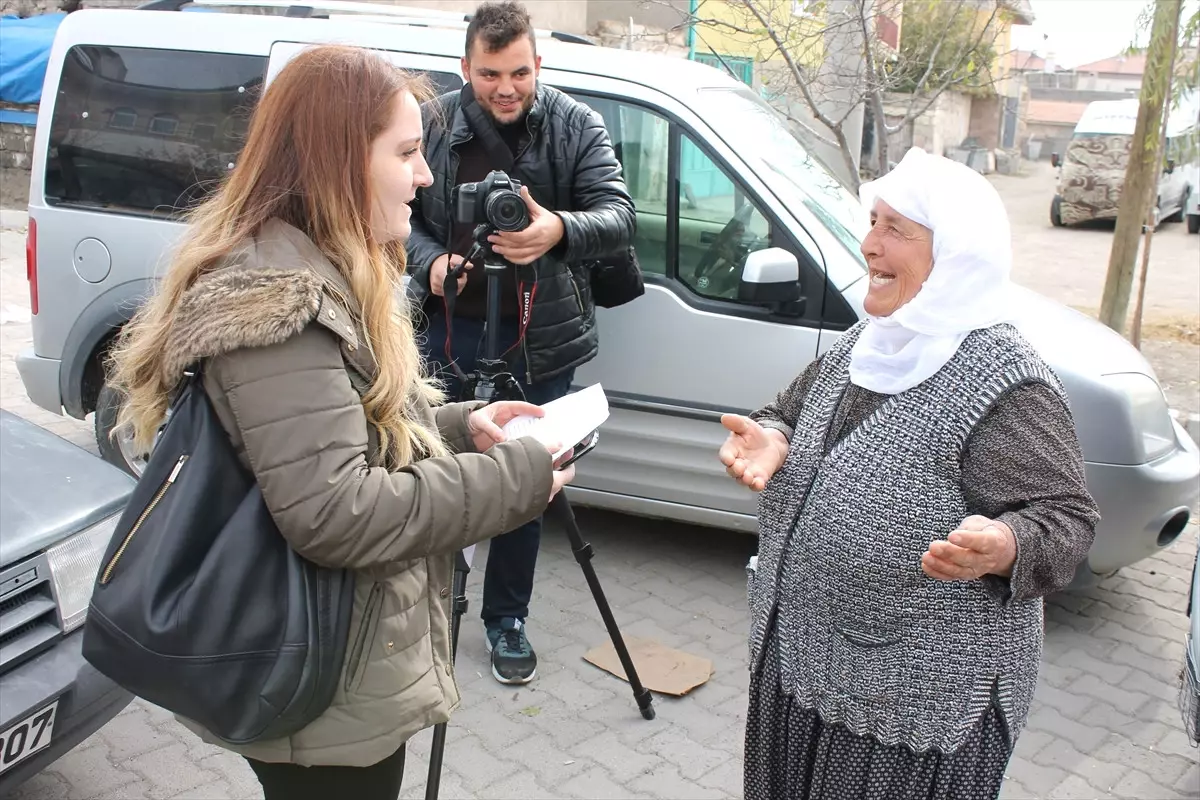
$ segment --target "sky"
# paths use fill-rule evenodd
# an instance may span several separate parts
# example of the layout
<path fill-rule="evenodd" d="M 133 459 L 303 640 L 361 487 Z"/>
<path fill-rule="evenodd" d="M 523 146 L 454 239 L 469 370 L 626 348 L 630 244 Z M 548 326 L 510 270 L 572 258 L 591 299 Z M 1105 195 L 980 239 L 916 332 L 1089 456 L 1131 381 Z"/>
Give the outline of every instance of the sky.
<path fill-rule="evenodd" d="M 1031 0 L 1035 21 L 1032 26 L 1016 26 L 1013 30 L 1013 47 L 1024 50 L 1035 50 L 1044 57 L 1052 51 L 1056 63 L 1061 67 L 1070 68 L 1116 55 L 1131 44 L 1136 31 L 1139 13 L 1154 0 Z M 1198 0 L 1184 0 L 1184 17 L 1188 16 Z"/>

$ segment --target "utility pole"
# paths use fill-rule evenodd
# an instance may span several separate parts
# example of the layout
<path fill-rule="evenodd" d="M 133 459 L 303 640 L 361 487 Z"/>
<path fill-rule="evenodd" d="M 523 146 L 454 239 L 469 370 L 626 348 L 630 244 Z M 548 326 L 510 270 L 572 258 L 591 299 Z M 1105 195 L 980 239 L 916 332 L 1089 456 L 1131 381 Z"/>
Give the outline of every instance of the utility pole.
<path fill-rule="evenodd" d="M 1168 92 L 1183 0 L 1156 0 L 1145 71 L 1140 92 L 1138 114 L 1122 191 L 1100 312 L 1100 321 L 1119 333 L 1124 334 L 1140 236 L 1151 216 L 1156 185 L 1163 168 L 1159 148 L 1165 105 L 1170 103 Z"/>

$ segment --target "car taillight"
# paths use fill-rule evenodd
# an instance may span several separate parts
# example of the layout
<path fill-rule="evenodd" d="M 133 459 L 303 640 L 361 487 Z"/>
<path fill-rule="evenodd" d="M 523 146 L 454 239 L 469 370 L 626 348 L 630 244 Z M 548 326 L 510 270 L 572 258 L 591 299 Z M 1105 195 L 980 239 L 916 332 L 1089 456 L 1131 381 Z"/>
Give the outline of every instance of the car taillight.
<path fill-rule="evenodd" d="M 36 221 L 32 217 L 28 221 L 26 244 L 27 278 L 29 282 L 31 309 L 33 315 L 38 314 L 39 307 L 38 296 L 37 265 L 37 230 Z"/>

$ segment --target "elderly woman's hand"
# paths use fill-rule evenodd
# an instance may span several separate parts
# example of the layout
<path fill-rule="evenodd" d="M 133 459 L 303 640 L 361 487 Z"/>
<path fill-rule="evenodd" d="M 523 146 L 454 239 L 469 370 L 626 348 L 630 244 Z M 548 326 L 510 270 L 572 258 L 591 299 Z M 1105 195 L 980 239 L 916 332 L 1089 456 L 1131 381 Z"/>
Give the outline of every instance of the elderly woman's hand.
<path fill-rule="evenodd" d="M 923 555 L 921 561 L 922 570 L 932 578 L 948 581 L 977 579 L 985 575 L 1010 576 L 1016 557 L 1016 541 L 1012 530 L 1004 523 L 978 515 L 972 515 L 964 520 L 956 530 L 950 534 L 947 541 L 935 540 Z"/>
<path fill-rule="evenodd" d="M 752 419 L 741 415 L 725 414 L 721 419 L 723 426 L 730 431 L 730 435 L 720 449 L 719 456 L 729 475 L 755 491 L 762 491 L 766 484 L 782 464 L 787 455 L 788 443 L 782 432 L 774 429 L 765 429 Z"/>

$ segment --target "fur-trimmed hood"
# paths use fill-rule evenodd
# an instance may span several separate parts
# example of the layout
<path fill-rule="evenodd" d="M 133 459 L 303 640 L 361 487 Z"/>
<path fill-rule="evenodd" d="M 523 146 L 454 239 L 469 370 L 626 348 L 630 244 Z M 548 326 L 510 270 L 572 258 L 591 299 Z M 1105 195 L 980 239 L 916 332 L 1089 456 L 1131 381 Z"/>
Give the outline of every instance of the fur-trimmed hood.
<path fill-rule="evenodd" d="M 168 385 L 177 384 L 185 371 L 201 359 L 217 356 L 245 347 L 261 347 L 279 344 L 300 332 L 316 319 L 343 339 L 351 351 L 357 350 L 359 339 L 358 328 L 348 306 L 353 306 L 349 287 L 338 271 L 301 231 L 280 221 L 272 221 L 251 241 L 231 255 L 225 264 L 201 277 L 180 299 L 164 349 L 163 376 Z"/>

